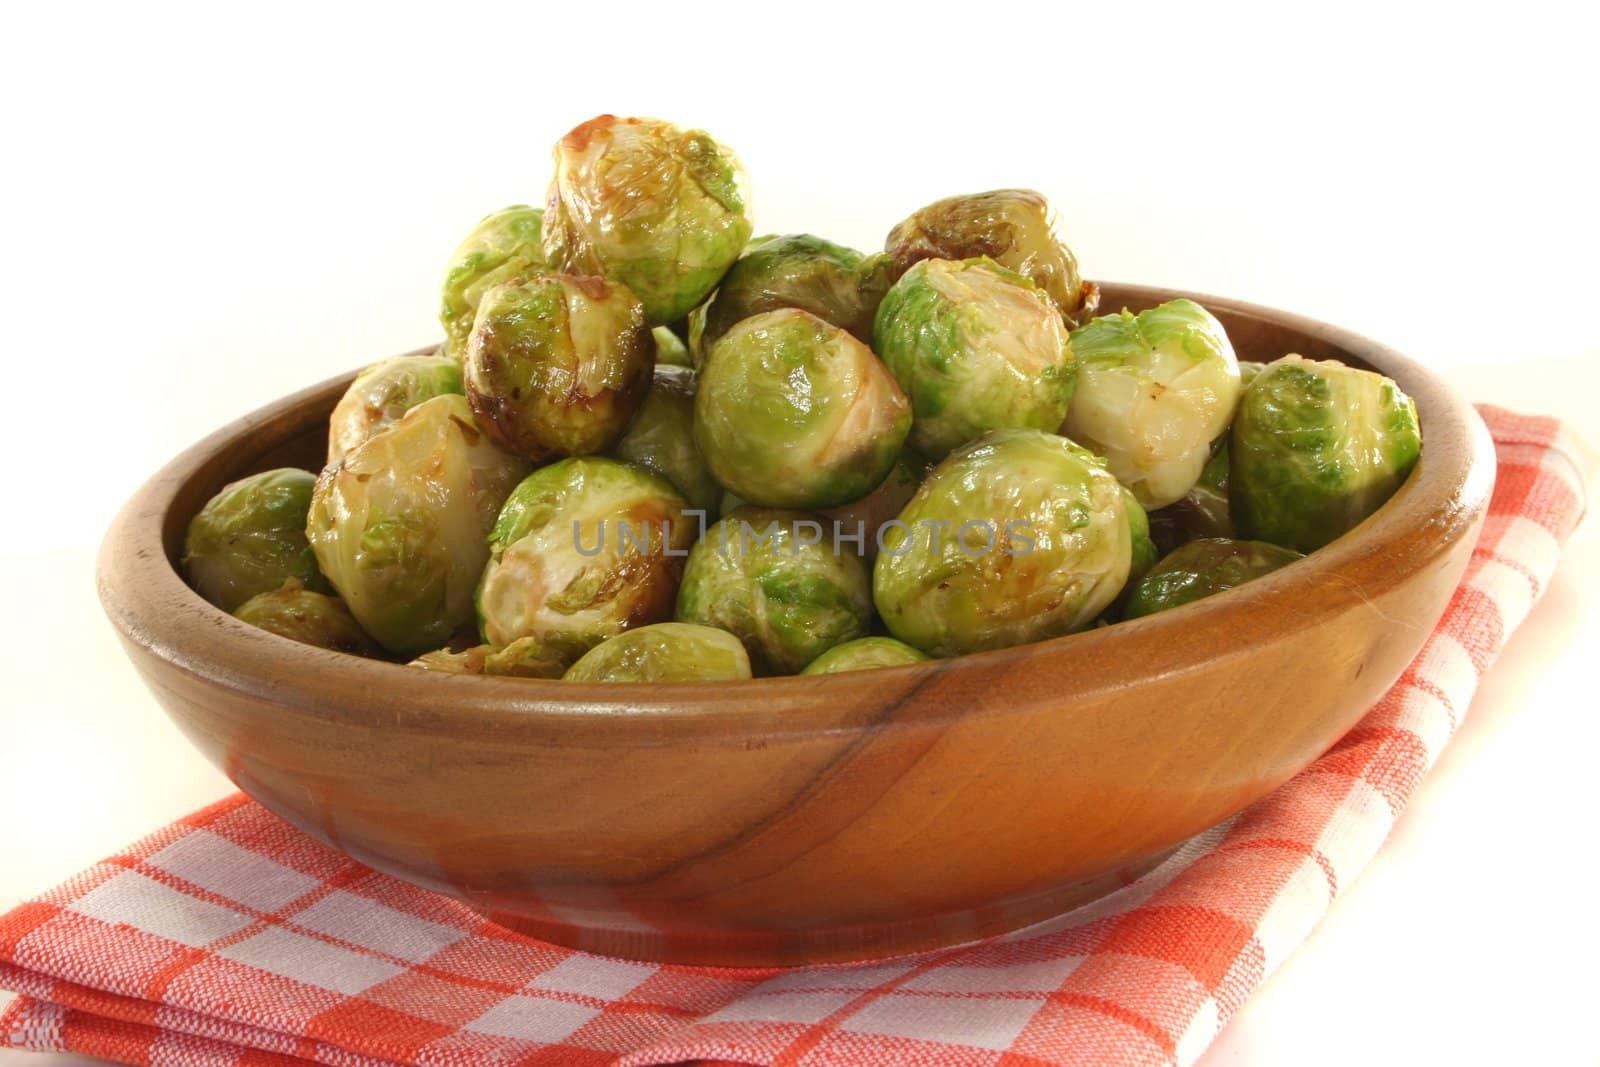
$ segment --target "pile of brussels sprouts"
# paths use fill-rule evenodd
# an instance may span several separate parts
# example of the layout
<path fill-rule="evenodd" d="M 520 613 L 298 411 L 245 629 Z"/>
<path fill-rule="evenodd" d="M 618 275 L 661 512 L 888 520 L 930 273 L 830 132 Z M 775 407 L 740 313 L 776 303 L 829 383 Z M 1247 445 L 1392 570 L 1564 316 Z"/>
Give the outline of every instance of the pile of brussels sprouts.
<path fill-rule="evenodd" d="M 1098 288 L 1083 280 L 1042 195 L 1019 189 L 941 199 L 892 227 L 883 252 L 867 256 L 806 233 L 753 239 L 744 173 L 734 155 L 708 135 L 655 120 L 599 116 L 560 140 L 545 209 L 515 205 L 484 218 L 459 247 L 445 276 L 439 352 L 384 361 L 360 374 L 332 413 L 324 471 L 272 470 L 226 486 L 191 522 L 183 564 L 201 596 L 250 623 L 305 643 L 449 672 L 607 681 L 721 679 L 876 668 L 1011 646 L 1162 611 L 1252 580 L 1334 540 L 1382 506 L 1418 460 L 1421 442 L 1414 405 L 1393 381 L 1372 372 L 1288 354 L 1268 364 L 1240 363 L 1220 322 L 1189 299 L 1096 317 Z"/>

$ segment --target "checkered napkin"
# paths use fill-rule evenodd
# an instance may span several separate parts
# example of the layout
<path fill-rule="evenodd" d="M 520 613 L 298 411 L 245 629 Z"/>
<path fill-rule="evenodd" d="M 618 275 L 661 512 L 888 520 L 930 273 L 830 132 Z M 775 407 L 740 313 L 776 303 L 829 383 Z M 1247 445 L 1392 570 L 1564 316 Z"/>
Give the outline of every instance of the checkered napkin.
<path fill-rule="evenodd" d="M 140 1065 L 667 1064 L 706 1059 L 756 1064 L 1185 1064 L 1193 1062 L 1254 987 L 1297 945 L 1373 854 L 1466 709 L 1477 681 L 1541 593 L 1585 504 L 1581 453 L 1556 421 L 1484 408 L 1500 461 L 1491 511 L 1465 579 L 1421 655 L 1358 726 L 1305 772 L 1240 815 L 1194 839 L 1157 870 L 1109 898 L 1032 928 L 964 947 L 861 965 L 778 971 L 654 965 L 599 957 L 534 941 L 486 923 L 464 906 L 363 867 L 300 834 L 240 795 L 182 820 L 0 919 L 0 985 L 22 994 L 0 1018 L 0 1042 L 37 1050 L 69 1050 Z"/>

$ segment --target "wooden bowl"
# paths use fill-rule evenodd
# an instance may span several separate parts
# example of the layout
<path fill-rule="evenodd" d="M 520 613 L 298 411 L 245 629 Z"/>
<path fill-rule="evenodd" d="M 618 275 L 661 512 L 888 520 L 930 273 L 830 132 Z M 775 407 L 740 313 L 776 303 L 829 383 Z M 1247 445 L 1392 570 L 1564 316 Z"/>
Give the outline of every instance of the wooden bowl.
<path fill-rule="evenodd" d="M 1361 527 L 1306 559 L 1246 586 L 1166 613 L 1041 643 L 926 664 L 828 676 L 641 686 L 445 675 L 308 648 L 237 621 L 192 593 L 175 568 L 188 520 L 225 482 L 272 466 L 320 467 L 328 417 L 350 374 L 280 400 L 206 438 L 160 471 L 126 506 L 105 539 L 99 562 L 100 596 L 136 667 L 176 723 L 241 789 L 304 831 L 376 868 L 456 897 L 495 919 L 546 940 L 618 956 L 727 965 L 784 965 L 888 955 L 970 940 L 1044 919 L 1127 882 L 1187 839 L 1270 792 L 1331 746 L 1402 673 L 1441 614 L 1467 563 L 1492 485 L 1491 447 L 1477 415 L 1431 372 L 1378 344 L 1313 320 L 1223 299 L 1198 297 L 1225 325 L 1241 358 L 1269 360 L 1291 351 L 1377 368 L 1415 397 L 1426 440 L 1420 464 L 1400 491 Z M 1182 294 L 1141 286 L 1106 285 L 1105 307 L 1141 309 Z"/>

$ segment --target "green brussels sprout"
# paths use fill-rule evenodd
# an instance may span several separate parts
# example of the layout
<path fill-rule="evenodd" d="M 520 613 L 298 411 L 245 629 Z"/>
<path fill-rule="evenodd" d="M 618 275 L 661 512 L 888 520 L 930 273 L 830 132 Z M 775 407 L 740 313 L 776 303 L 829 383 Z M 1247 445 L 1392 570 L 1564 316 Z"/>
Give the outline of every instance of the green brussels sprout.
<path fill-rule="evenodd" d="M 527 470 L 527 463 L 498 449 L 479 431 L 465 397 L 447 394 L 425 401 L 322 473 L 313 495 L 305 529 L 322 570 L 363 628 L 392 654 L 413 654 L 443 645 L 457 627 L 472 619 L 472 592 L 489 554 L 485 538 L 507 493 Z"/>
<path fill-rule="evenodd" d="M 1130 584 L 1136 582 L 1153 567 L 1161 556 L 1152 535 L 1149 517 L 1135 495 L 1125 487 L 1120 487 L 1128 519 L 1131 546 L 1129 575 L 1126 582 Z"/>
<path fill-rule="evenodd" d="M 909 441 L 918 451 L 935 460 L 991 429 L 1018 428 L 1056 431 L 1068 410 L 1076 380 L 1076 365 L 1068 331 L 1055 305 L 1030 280 L 987 259 L 956 261 L 929 259 L 916 263 L 891 289 L 880 305 L 875 324 L 875 348 L 911 399 L 915 417 Z"/>
<path fill-rule="evenodd" d="M 426 653 L 411 661 L 410 665 L 437 672 L 499 676 L 556 679 L 562 676 L 571 660 L 548 649 L 537 638 L 522 638 L 502 648 L 482 643 L 457 652 L 447 648 Z"/>
<path fill-rule="evenodd" d="M 933 656 L 943 657 L 1011 646 L 1066 634 L 1089 625 L 1121 592 L 1131 567 L 1131 527 L 1121 487 L 1094 456 L 1065 438 L 1035 430 L 994 431 L 954 452 L 926 478 L 898 519 L 887 527 L 873 573 L 874 600 L 891 635 Z"/>
<path fill-rule="evenodd" d="M 381 430 L 396 422 L 408 411 L 422 402 L 440 395 L 465 395 L 459 363 L 451 357 L 436 354 L 393 358 L 374 365 L 359 373 L 330 415 L 327 464 L 339 463 L 344 456 Z"/>
<path fill-rule="evenodd" d="M 665 622 L 627 630 L 591 649 L 564 674 L 565 680 L 596 682 L 655 682 L 732 680 L 752 678 L 750 659 L 740 639 L 721 629 L 690 623 Z"/>
<path fill-rule="evenodd" d="M 713 298 L 706 305 L 698 336 L 702 353 L 737 323 L 756 314 L 781 308 L 798 308 L 848 332 L 861 341 L 870 345 L 875 311 L 890 286 L 888 257 L 882 254 L 866 257 L 860 253 L 806 233 L 764 238 L 750 244 L 721 281 Z"/>
<path fill-rule="evenodd" d="M 554 172 L 545 216 L 544 251 L 550 265 L 572 273 L 602 275 L 619 281 L 639 297 L 651 326 L 674 323 L 705 300 L 738 256 L 751 232 L 744 170 L 732 152 L 703 131 L 685 131 L 661 120 L 602 115 L 578 126 L 563 137 L 554 150 Z"/>
<path fill-rule="evenodd" d="M 691 507 L 706 512 L 708 518 L 714 518 L 723 492 L 695 442 L 693 430 L 696 375 L 690 368 L 671 365 L 657 365 L 651 387 L 635 419 L 611 453 L 615 458 L 658 474 L 673 484 Z"/>
<path fill-rule="evenodd" d="M 1234 352 L 1220 323 L 1196 303 L 1178 298 L 1136 315 L 1127 311 L 1099 318 L 1071 332 L 1079 367 L 1078 388 L 1060 432 L 1107 459 L 1110 471 L 1132 490 L 1146 509 L 1159 509 L 1182 498 L 1196 484 L 1211 453 L 1211 442 L 1226 430 L 1238 403 L 1240 377 Z"/>
<path fill-rule="evenodd" d="M 1081 279 L 1075 257 L 1058 235 L 1055 218 L 1044 196 L 1030 189 L 1006 189 L 947 198 L 926 206 L 893 227 L 884 245 L 892 260 L 892 277 L 898 279 L 917 263 L 928 259 L 959 260 L 986 257 L 1009 269 L 1028 277 L 1053 300 L 1070 325 L 1088 321 L 1099 301 L 1098 287 Z"/>
<path fill-rule="evenodd" d="M 663 477 L 603 456 L 561 460 L 528 475 L 508 497 L 489 538 L 490 558 L 477 593 L 479 628 L 485 643 L 503 646 L 525 637 L 537 638 L 550 652 L 573 660 L 606 639 L 632 627 L 671 619 L 677 584 L 697 528 L 683 513 L 685 500 Z"/>
<path fill-rule="evenodd" d="M 1240 379 L 1241 391 L 1249 386 L 1253 380 L 1269 365 L 1262 362 L 1239 360 L 1238 365 L 1240 373 Z"/>
<path fill-rule="evenodd" d="M 241 621 L 295 641 L 339 652 L 371 657 L 382 656 L 382 651 L 360 627 L 343 602 L 338 598 L 306 589 L 300 579 L 290 577 L 280 589 L 258 594 L 240 605 L 233 613 Z"/>
<path fill-rule="evenodd" d="M 911 407 L 894 378 L 870 349 L 846 332 L 800 309 L 777 309 L 742 320 L 717 341 L 701 369 L 693 416 L 696 441 L 718 482 L 745 499 L 766 507 L 831 507 L 857 499 L 875 489 L 889 473 L 911 426 Z"/>
<path fill-rule="evenodd" d="M 655 362 L 657 366 L 665 365 L 691 367 L 694 362 L 691 357 L 688 346 L 673 329 L 665 326 L 658 326 L 651 329 L 651 335 L 656 347 Z"/>
<path fill-rule="evenodd" d="M 467 395 L 486 433 L 504 449 L 536 462 L 551 456 L 583 455 L 606 451 L 620 439 L 648 392 L 654 349 L 639 303 L 625 288 L 596 277 L 536 275 L 524 282 L 490 289 L 483 296 L 467 347 L 462 373 Z"/>
<path fill-rule="evenodd" d="M 870 582 L 866 566 L 856 554 L 836 552 L 819 517 L 803 512 L 740 507 L 706 531 L 690 553 L 677 601 L 677 619 L 725 629 L 740 638 L 758 671 L 767 674 L 795 674 L 828 648 L 868 634 L 871 614 Z"/>
<path fill-rule="evenodd" d="M 1303 557 L 1301 553 L 1259 541 L 1238 541 L 1221 538 L 1202 538 L 1184 544 L 1165 557 L 1134 585 L 1123 613 L 1125 619 L 1132 619 L 1179 606 L 1237 586 L 1276 570 Z"/>
<path fill-rule="evenodd" d="M 800 674 L 806 675 L 829 674 L 911 664 L 928 661 L 929 657 L 911 646 L 892 638 L 876 636 L 869 636 L 835 646 L 814 659 Z"/>
<path fill-rule="evenodd" d="M 879 538 L 884 525 L 897 517 L 913 495 L 930 468 L 926 460 L 905 449 L 881 484 L 870 493 L 852 502 L 822 511 L 822 516 L 832 522 L 838 542 L 853 544 L 868 561 L 876 557 Z M 725 505 L 724 513 L 732 508 Z"/>
<path fill-rule="evenodd" d="M 317 477 L 302 469 L 282 468 L 256 474 L 227 485 L 194 516 L 188 527 L 182 564 L 191 586 L 206 600 L 230 613 L 253 596 L 280 588 L 287 579 L 298 578 L 311 590 L 327 592 L 331 588 L 322 577 L 306 537 L 306 518 Z"/>
<path fill-rule="evenodd" d="M 545 268 L 542 246 L 542 228 L 543 210 L 524 205 L 513 205 L 487 216 L 479 222 L 463 241 L 452 256 L 443 286 L 440 320 L 446 332 L 446 352 L 457 359 L 464 353 L 482 295 L 495 286 L 521 280 Z"/>
<path fill-rule="evenodd" d="M 1291 354 L 1271 364 L 1257 376 L 1242 399 L 1232 428 L 1229 491 L 1233 518 L 1240 535 L 1303 551 L 1317 550 L 1356 526 L 1379 508 L 1401 486 L 1420 456 L 1422 441 L 1414 402 L 1388 377 L 1332 361 L 1313 361 Z"/>

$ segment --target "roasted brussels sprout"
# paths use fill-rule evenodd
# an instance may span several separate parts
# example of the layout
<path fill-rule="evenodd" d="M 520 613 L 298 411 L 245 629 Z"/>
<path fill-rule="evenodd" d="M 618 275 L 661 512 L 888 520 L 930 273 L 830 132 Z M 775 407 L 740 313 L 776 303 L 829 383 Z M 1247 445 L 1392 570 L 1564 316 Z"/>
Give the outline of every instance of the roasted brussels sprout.
<path fill-rule="evenodd" d="M 1076 367 L 1068 332 L 1055 305 L 1030 280 L 987 259 L 956 261 L 929 259 L 916 263 L 885 296 L 876 318 L 874 346 L 911 400 L 915 417 L 910 437 L 912 446 L 931 459 L 940 459 L 955 448 L 994 428 L 1021 428 L 1057 431 L 1075 391 Z"/>
<path fill-rule="evenodd" d="M 528 475 L 507 499 L 489 538 L 490 558 L 477 594 L 480 631 L 486 643 L 503 646 L 523 637 L 535 637 L 552 653 L 574 659 L 609 637 L 632 627 L 671 619 L 677 584 L 697 527 L 683 515 L 684 499 L 666 480 L 650 472 L 602 456 L 562 460 Z"/>
<path fill-rule="evenodd" d="M 491 214 L 480 221 L 462 242 L 452 257 L 443 286 L 440 320 L 446 332 L 446 353 L 459 358 L 464 351 L 483 293 L 496 286 L 520 280 L 544 269 L 545 263 L 542 248 L 542 210 L 525 205 L 514 205 Z"/>
<path fill-rule="evenodd" d="M 287 579 L 298 579 L 313 591 L 329 591 L 306 538 L 306 518 L 317 477 L 304 470 L 285 468 L 265 471 L 229 484 L 213 497 L 189 523 L 182 564 L 191 585 L 204 599 L 230 613 L 253 596 L 279 589 Z"/>
<path fill-rule="evenodd" d="M 950 454 L 925 480 L 897 520 L 888 526 L 873 572 L 874 601 L 891 635 L 929 654 L 942 657 L 1010 646 L 1065 634 L 1089 625 L 1115 598 L 1126 582 L 1131 563 L 1131 528 L 1122 489 L 1097 458 L 1064 438 L 1035 430 L 996 430 Z"/>
<path fill-rule="evenodd" d="M 1123 612 L 1124 618 L 1131 619 L 1176 607 L 1240 585 L 1280 568 L 1302 557 L 1301 553 L 1259 541 L 1239 541 L 1220 538 L 1202 538 L 1182 545 L 1164 558 L 1135 584 Z"/>
<path fill-rule="evenodd" d="M 504 449 L 536 462 L 551 456 L 584 455 L 605 451 L 619 441 L 647 393 L 655 348 L 638 302 L 625 288 L 597 277 L 540 274 L 522 283 L 497 287 L 485 292 L 468 343 L 462 371 L 467 394 L 484 430 Z"/>
<path fill-rule="evenodd" d="M 865 564 L 852 552 L 837 552 L 820 517 L 803 512 L 740 507 L 708 529 L 691 551 L 677 599 L 677 619 L 725 629 L 741 639 L 759 673 L 793 675 L 829 648 L 868 633 L 871 611 L 870 581 Z"/>
<path fill-rule="evenodd" d="M 911 646 L 892 638 L 875 636 L 856 639 L 834 647 L 823 653 L 810 663 L 801 673 L 805 675 L 828 674 L 904 665 L 927 661 L 929 657 Z"/>
<path fill-rule="evenodd" d="M 327 461 L 329 465 L 337 463 L 348 453 L 378 432 L 397 421 L 408 411 L 422 402 L 439 395 L 464 394 L 461 372 L 457 360 L 436 354 L 393 358 L 371 366 L 358 375 L 334 409 L 330 417 Z"/>
<path fill-rule="evenodd" d="M 475 645 L 459 652 L 446 648 L 427 653 L 412 661 L 411 665 L 436 672 L 555 679 L 563 675 L 570 659 L 551 651 L 536 638 L 522 638 L 502 648 L 490 645 Z"/>
<path fill-rule="evenodd" d="M 781 308 L 802 309 L 870 344 L 875 313 L 889 286 L 889 259 L 883 255 L 865 257 L 853 250 L 807 234 L 792 234 L 753 241 L 720 282 L 714 297 L 708 302 L 698 337 L 702 353 L 737 323 L 754 315 Z"/>
<path fill-rule="evenodd" d="M 614 636 L 587 652 L 563 675 L 568 681 L 625 682 L 714 681 L 751 678 L 750 659 L 740 639 L 723 630 L 691 623 L 665 622 L 629 630 Z"/>
<path fill-rule="evenodd" d="M 656 347 L 655 362 L 657 366 L 667 365 L 689 367 L 694 364 L 687 345 L 672 328 L 664 326 L 656 326 L 650 331 Z"/>
<path fill-rule="evenodd" d="M 1240 535 L 1307 552 L 1322 547 L 1369 517 L 1398 489 L 1420 457 L 1421 434 L 1413 401 L 1390 378 L 1332 361 L 1313 361 L 1291 354 L 1267 366 L 1253 381 L 1240 405 L 1231 436 L 1230 500 L 1234 522 Z"/>
<path fill-rule="evenodd" d="M 602 115 L 578 126 L 563 137 L 554 150 L 555 174 L 550 188 L 544 225 L 544 253 L 552 267 L 573 273 L 602 275 L 620 282 L 639 297 L 651 325 L 665 325 L 679 320 L 708 296 L 737 257 L 751 234 L 744 170 L 733 153 L 702 131 L 685 131 L 661 120 Z"/>
<path fill-rule="evenodd" d="M 926 461 L 909 449 L 905 449 L 879 487 L 862 498 L 821 512 L 822 516 L 831 522 L 838 541 L 853 547 L 869 561 L 876 556 L 880 532 L 886 523 L 894 519 L 910 500 L 930 468 Z"/>
<path fill-rule="evenodd" d="M 716 517 L 723 490 L 712 474 L 695 441 L 693 432 L 696 374 L 686 366 L 657 365 L 651 387 L 636 417 L 611 453 L 616 459 L 657 473 L 673 484 L 691 507 L 705 512 L 710 519 Z"/>
<path fill-rule="evenodd" d="M 343 602 L 338 598 L 306 589 L 298 578 L 290 578 L 278 590 L 257 594 L 238 607 L 233 614 L 242 621 L 289 639 L 334 651 L 372 657 L 381 656 L 381 649 L 360 627 Z"/>
<path fill-rule="evenodd" d="M 743 320 L 716 342 L 701 368 L 694 413 L 695 440 L 718 482 L 748 501 L 774 507 L 829 507 L 853 501 L 877 488 L 892 467 L 911 426 L 911 407 L 895 380 L 870 349 L 843 330 L 799 309 L 778 309 Z"/>
<path fill-rule="evenodd" d="M 1180 499 L 1196 484 L 1210 455 L 1211 443 L 1227 428 L 1239 398 L 1239 373 L 1234 352 L 1220 323 L 1196 303 L 1180 298 L 1135 315 L 1128 311 L 1098 318 L 1071 333 L 1079 369 L 1077 390 L 1060 432 L 1107 459 L 1110 471 L 1133 491 L 1147 509 L 1159 509 Z"/>
<path fill-rule="evenodd" d="M 413 654 L 441 646 L 461 624 L 472 619 L 472 593 L 489 553 L 484 540 L 507 493 L 527 470 L 526 462 L 497 448 L 477 427 L 465 397 L 446 394 L 423 402 L 350 453 L 318 479 L 305 529 L 322 570 L 363 628 L 392 654 Z"/>
<path fill-rule="evenodd" d="M 1100 299 L 1096 285 L 1082 281 L 1075 256 L 1059 237 L 1054 217 L 1044 196 L 1029 189 L 1006 189 L 947 198 L 926 206 L 894 227 L 884 245 L 893 262 L 893 278 L 898 279 L 918 262 L 929 259 L 958 260 L 986 257 L 1030 279 L 1053 300 L 1071 326 L 1088 320 Z"/>

